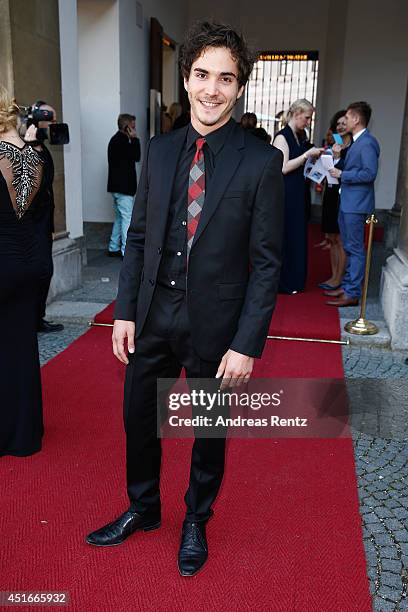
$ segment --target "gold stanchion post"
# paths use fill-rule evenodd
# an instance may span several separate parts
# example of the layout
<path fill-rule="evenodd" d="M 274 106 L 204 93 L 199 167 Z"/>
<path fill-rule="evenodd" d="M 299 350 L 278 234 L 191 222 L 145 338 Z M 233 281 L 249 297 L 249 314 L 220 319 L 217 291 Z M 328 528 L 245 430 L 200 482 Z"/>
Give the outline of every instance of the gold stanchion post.
<path fill-rule="evenodd" d="M 346 323 L 344 330 L 351 334 L 362 335 L 373 335 L 378 333 L 378 327 L 373 323 L 365 319 L 366 311 L 366 305 L 370 271 L 374 226 L 378 221 L 373 213 L 366 221 L 369 226 L 369 234 L 366 261 L 364 282 L 361 302 L 360 315 L 358 319 Z"/>

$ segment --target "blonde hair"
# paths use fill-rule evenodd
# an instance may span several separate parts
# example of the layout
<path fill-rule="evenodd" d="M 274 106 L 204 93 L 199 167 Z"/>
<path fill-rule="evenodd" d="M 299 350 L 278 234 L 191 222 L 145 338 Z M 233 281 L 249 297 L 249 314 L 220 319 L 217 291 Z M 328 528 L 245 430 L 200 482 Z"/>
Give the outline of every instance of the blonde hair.
<path fill-rule="evenodd" d="M 4 86 L 0 84 L 0 134 L 4 133 L 13 128 L 17 128 L 18 119 L 20 112 L 20 110 L 14 98 L 12 98 L 7 90 Z"/>
<path fill-rule="evenodd" d="M 290 120 L 296 113 L 301 112 L 305 112 L 314 111 L 314 108 L 311 102 L 306 99 L 296 99 L 290 106 L 288 111 L 284 114 L 282 118 L 282 122 L 284 126 L 288 124 Z"/>

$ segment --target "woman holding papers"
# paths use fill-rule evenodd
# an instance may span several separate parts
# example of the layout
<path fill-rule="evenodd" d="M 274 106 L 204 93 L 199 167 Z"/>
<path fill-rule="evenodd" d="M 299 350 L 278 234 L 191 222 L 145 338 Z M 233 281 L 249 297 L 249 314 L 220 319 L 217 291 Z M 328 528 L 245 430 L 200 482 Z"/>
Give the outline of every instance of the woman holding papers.
<path fill-rule="evenodd" d="M 325 179 L 324 184 L 324 192 L 322 204 L 322 231 L 326 236 L 327 241 L 330 245 L 331 277 L 318 285 L 324 290 L 334 290 L 339 288 L 343 277 L 346 263 L 346 256 L 342 245 L 341 240 L 338 222 L 339 204 L 339 184 L 334 184 Z M 348 148 L 352 139 L 346 128 L 345 109 L 337 112 L 331 120 L 330 127 L 327 137 L 327 143 L 329 147 L 334 146 L 341 149 L 341 156 L 345 157 Z"/>
<path fill-rule="evenodd" d="M 314 147 L 307 141 L 303 137 L 305 129 L 309 128 L 314 111 L 313 105 L 305 99 L 300 99 L 293 102 L 286 115 L 286 127 L 277 133 L 273 144 L 283 152 L 284 158 L 282 171 L 284 176 L 285 190 L 285 217 L 282 256 L 282 265 L 279 292 L 289 294 L 294 294 L 304 290 L 307 272 L 307 230 L 306 207 L 306 183 L 303 171 L 304 165 L 308 158 L 316 158 L 320 156 L 324 149 Z"/>

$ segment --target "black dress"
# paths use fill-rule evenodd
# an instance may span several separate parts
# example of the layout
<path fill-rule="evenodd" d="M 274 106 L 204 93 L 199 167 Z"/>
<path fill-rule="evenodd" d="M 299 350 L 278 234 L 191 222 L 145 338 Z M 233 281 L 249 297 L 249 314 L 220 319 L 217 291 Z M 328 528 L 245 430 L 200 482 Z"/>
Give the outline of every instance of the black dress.
<path fill-rule="evenodd" d="M 321 228 L 323 233 L 332 234 L 339 234 L 340 232 L 338 223 L 338 219 L 340 202 L 340 184 L 329 185 L 326 180 L 324 190 L 322 205 L 322 211 Z M 340 152 L 341 159 L 345 160 L 350 144 Z"/>
<path fill-rule="evenodd" d="M 28 144 L 21 148 L 0 139 L 0 311 L 1 331 L 0 354 L 0 455 L 26 456 L 41 450 L 43 428 L 41 382 L 37 337 L 36 333 L 39 283 L 44 274 L 40 256 L 39 240 L 35 228 L 35 211 L 41 200 L 41 191 L 43 184 L 42 160 L 38 153 Z"/>
<path fill-rule="evenodd" d="M 285 195 L 285 205 L 284 228 L 282 255 L 282 266 L 280 279 L 279 292 L 284 293 L 292 293 L 304 290 L 307 272 L 307 220 L 305 180 L 303 174 L 303 165 L 293 171 L 284 175 Z M 303 140 L 297 141 L 291 128 L 288 125 L 276 135 L 283 135 L 289 148 L 289 159 L 297 158 L 310 148 L 310 143 Z"/>
<path fill-rule="evenodd" d="M 323 233 L 332 234 L 338 234 L 339 232 L 338 218 L 339 208 L 339 185 L 334 184 L 330 185 L 326 182 L 324 189 L 324 192 L 322 204 L 322 211 L 321 228 Z"/>

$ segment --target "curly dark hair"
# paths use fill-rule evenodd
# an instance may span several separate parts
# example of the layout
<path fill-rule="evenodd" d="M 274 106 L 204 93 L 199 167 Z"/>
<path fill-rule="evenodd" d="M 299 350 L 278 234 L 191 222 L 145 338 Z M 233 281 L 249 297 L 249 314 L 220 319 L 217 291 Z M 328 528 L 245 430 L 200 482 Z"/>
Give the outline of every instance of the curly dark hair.
<path fill-rule="evenodd" d="M 345 116 L 347 111 L 344 109 L 335 113 L 335 115 L 331 118 L 330 123 L 330 129 L 332 133 L 336 133 L 337 129 L 337 123 L 340 118 Z"/>
<path fill-rule="evenodd" d="M 196 59 L 200 56 L 207 47 L 224 47 L 230 50 L 231 55 L 238 65 L 238 82 L 240 86 L 245 86 L 251 73 L 256 56 L 248 47 L 242 35 L 238 34 L 234 29 L 227 25 L 211 22 L 201 21 L 193 24 L 186 33 L 185 38 L 180 50 L 180 67 L 182 74 L 185 79 L 189 78 L 192 65 Z"/>

